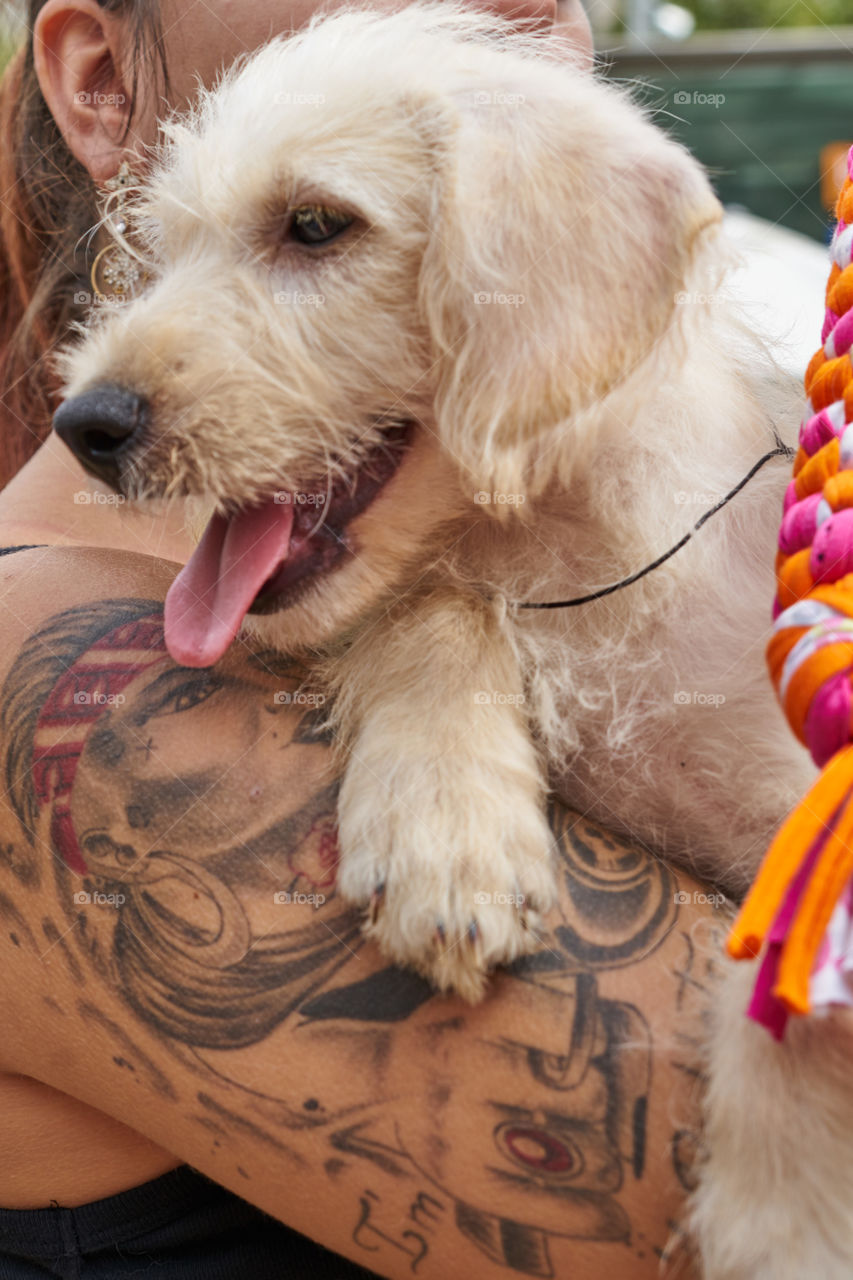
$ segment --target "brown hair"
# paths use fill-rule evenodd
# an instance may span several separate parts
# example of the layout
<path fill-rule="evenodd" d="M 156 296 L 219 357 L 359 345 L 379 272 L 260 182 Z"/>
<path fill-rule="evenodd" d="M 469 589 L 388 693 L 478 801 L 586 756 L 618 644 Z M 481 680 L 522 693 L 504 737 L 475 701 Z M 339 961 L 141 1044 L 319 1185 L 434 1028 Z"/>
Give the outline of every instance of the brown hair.
<path fill-rule="evenodd" d="M 48 433 L 59 390 L 49 354 L 66 337 L 72 321 L 83 318 L 86 304 L 74 295 L 89 291 L 86 236 L 98 220 L 94 187 L 87 173 L 69 151 L 41 93 L 34 67 L 32 30 L 44 0 L 28 0 L 28 42 L 13 57 L 0 84 L 0 135 L 5 141 L 0 156 L 0 275 L 0 486 L 5 485 L 36 450 Z M 157 64 L 166 82 L 157 0 L 99 0 L 100 8 L 127 18 L 133 69 L 128 127 L 133 115 L 139 72 Z"/>

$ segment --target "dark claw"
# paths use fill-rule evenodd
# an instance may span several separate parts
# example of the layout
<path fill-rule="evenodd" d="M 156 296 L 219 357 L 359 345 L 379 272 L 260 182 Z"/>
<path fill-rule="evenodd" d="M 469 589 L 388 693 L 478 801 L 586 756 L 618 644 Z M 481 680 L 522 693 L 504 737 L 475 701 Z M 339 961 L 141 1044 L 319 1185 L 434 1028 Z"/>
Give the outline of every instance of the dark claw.
<path fill-rule="evenodd" d="M 375 888 L 370 899 L 368 909 L 368 921 L 371 926 L 375 925 L 380 911 L 384 902 L 385 892 L 385 882 L 380 882 Z"/>
<path fill-rule="evenodd" d="M 479 934 L 479 928 L 477 922 L 472 920 L 469 924 L 467 930 L 467 937 L 470 945 L 475 946 L 478 940 Z"/>
<path fill-rule="evenodd" d="M 442 921 L 438 921 L 435 928 L 434 939 L 436 945 L 443 947 L 446 943 L 446 931 L 444 923 Z"/>

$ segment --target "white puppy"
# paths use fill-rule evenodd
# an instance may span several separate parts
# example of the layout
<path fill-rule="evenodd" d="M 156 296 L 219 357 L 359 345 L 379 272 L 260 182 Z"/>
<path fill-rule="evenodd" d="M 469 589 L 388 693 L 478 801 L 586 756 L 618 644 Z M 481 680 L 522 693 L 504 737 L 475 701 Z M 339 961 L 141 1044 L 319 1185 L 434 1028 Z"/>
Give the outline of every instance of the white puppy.
<path fill-rule="evenodd" d="M 242 626 L 281 651 L 303 653 L 326 695 L 345 766 L 339 804 L 341 892 L 368 911 L 368 928 L 387 954 L 476 1000 L 489 967 L 529 951 L 554 890 L 543 801 L 549 784 L 571 804 L 738 892 L 747 885 L 772 834 L 811 780 L 811 767 L 785 725 L 764 669 L 775 539 L 789 464 L 776 458 L 675 556 L 633 585 L 574 609 L 524 610 L 518 604 L 582 596 L 635 571 L 672 545 L 773 446 L 786 406 L 758 344 L 717 299 L 726 254 L 718 234 L 720 209 L 699 166 L 615 89 L 487 18 L 444 4 L 386 15 L 345 12 L 265 48 L 206 95 L 188 122 L 175 122 L 133 219 L 154 275 L 140 298 L 105 315 L 67 360 L 68 402 L 56 425 L 85 463 L 132 498 L 200 494 L 215 514 L 166 603 L 170 652 L 188 666 L 214 663 Z M 823 1024 L 781 1048 L 742 1018 L 749 972 L 732 976 L 712 1062 L 709 1171 L 695 1213 L 710 1280 L 849 1280 L 853 1268 L 849 1178 L 829 1180 L 823 1163 L 844 1166 L 846 1144 L 829 1123 L 853 1106 L 836 1088 Z M 755 1091 L 789 1120 L 764 1124 Z M 821 1175 L 814 1188 L 788 1147 Z M 826 1105 L 803 1109 L 807 1084 Z M 760 1152 L 769 1170 L 767 1185 L 755 1175 Z"/>

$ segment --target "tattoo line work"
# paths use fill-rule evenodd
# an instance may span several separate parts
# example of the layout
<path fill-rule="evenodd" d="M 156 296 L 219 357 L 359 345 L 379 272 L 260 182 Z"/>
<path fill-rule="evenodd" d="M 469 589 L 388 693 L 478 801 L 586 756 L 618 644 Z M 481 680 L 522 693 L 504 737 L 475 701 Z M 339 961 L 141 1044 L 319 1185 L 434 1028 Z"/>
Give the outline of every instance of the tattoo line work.
<path fill-rule="evenodd" d="M 368 1256 L 384 1247 L 408 1255 L 413 1274 L 429 1252 L 431 1233 L 449 1224 L 492 1262 L 524 1275 L 554 1276 L 551 1245 L 559 1238 L 628 1244 L 632 1228 L 619 1196 L 627 1182 L 643 1177 L 652 1065 L 651 1031 L 636 1006 L 601 995 L 600 976 L 653 954 L 676 925 L 675 877 L 662 863 L 551 805 L 549 816 L 566 893 L 560 918 L 538 950 L 508 968 L 501 979 L 501 1034 L 492 1018 L 478 1034 L 416 975 L 393 968 L 365 969 L 358 917 L 335 900 L 337 782 L 327 763 L 329 743 L 316 711 L 298 717 L 276 696 L 284 686 L 297 690 L 306 675 L 296 662 L 237 646 L 212 671 L 177 668 L 166 654 L 159 603 L 131 598 L 75 608 L 50 620 L 25 646 L 6 679 L 0 722 L 6 745 L 6 785 L 28 851 L 0 845 L 0 862 L 23 886 L 37 887 L 40 867 L 51 866 L 69 937 L 45 921 L 45 937 L 61 948 L 79 986 L 83 958 L 170 1050 L 208 1081 L 195 1098 L 206 1114 L 193 1116 L 218 1143 L 237 1133 L 278 1149 L 299 1167 L 305 1159 L 275 1133 L 323 1127 L 334 1155 L 325 1164 L 331 1178 L 353 1165 L 413 1184 L 407 1226 L 388 1226 L 379 1193 L 367 1186 L 361 1194 L 351 1239 Z M 172 1084 L 126 1032 L 88 1000 L 79 1012 L 115 1042 L 115 1066 L 143 1072 L 156 1092 L 174 1099 Z M 316 1054 L 319 1046 L 346 1053 L 352 1076 L 343 1097 L 306 1096 L 299 1054 Z M 240 1050 L 279 1037 L 290 1067 L 247 1090 L 237 1080 Z M 683 1186 L 690 1178 L 690 1134 L 673 1136 L 673 1165 Z M 398 1104 L 388 1090 L 397 1055 L 405 1055 L 410 1086 Z M 296 927 L 280 904 L 305 899 L 317 908 Z M 277 786 L 284 751 L 304 789 Z M 241 1100 L 239 1113 L 208 1092 L 214 1083 Z M 473 1197 L 468 1173 L 473 1161 L 483 1172 L 482 1189 Z M 689 951 L 679 990 L 695 980 Z M 220 746 L 226 731 L 233 750 L 226 761 Z M 477 1093 L 481 1079 L 490 1079 L 490 1098 Z"/>

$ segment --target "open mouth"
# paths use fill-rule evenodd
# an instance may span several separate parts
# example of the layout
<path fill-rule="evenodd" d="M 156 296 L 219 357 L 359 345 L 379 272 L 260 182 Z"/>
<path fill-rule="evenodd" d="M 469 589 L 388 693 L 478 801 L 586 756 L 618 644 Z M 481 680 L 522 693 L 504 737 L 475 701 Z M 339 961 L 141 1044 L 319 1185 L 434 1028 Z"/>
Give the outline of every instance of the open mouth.
<path fill-rule="evenodd" d="M 172 584 L 165 603 L 165 634 L 167 647 L 174 660 L 184 666 L 201 667 L 216 663 L 234 639 L 246 614 L 269 614 L 291 606 L 316 578 L 336 568 L 351 550 L 347 528 L 354 518 L 366 510 L 398 469 L 411 443 L 413 424 L 410 420 L 382 426 L 378 443 L 368 451 L 352 475 L 296 491 L 280 491 L 261 503 L 211 519 L 193 556 Z"/>
<path fill-rule="evenodd" d="M 410 442 L 412 425 L 409 421 L 382 429 L 382 439 L 361 464 L 352 480 L 338 479 L 327 489 L 276 495 L 276 501 L 286 506 L 288 499 L 293 508 L 293 521 L 287 553 L 257 592 L 248 611 L 254 614 L 267 614 L 288 607 L 300 593 L 294 590 L 307 579 L 326 573 L 344 558 L 348 550 L 346 530 L 349 523 L 366 509 L 399 467 Z"/>

